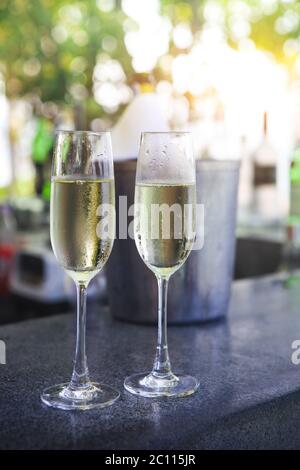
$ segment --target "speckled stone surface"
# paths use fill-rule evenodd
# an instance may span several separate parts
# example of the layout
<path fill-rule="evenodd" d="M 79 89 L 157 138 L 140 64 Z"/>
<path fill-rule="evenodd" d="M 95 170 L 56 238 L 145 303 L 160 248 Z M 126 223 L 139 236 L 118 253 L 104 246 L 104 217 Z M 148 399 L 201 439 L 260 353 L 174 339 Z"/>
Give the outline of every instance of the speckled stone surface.
<path fill-rule="evenodd" d="M 152 364 L 156 335 L 155 327 L 127 324 L 112 320 L 107 309 L 90 309 L 88 317 L 88 354 L 91 377 L 115 386 L 121 390 L 121 398 L 110 408 L 80 412 L 69 412 L 50 409 L 40 403 L 39 396 L 44 387 L 64 381 L 70 378 L 74 348 L 75 316 L 63 315 L 0 327 L 0 338 L 7 342 L 7 365 L 0 365 L 0 449 L 241 449 L 300 448 L 300 367 L 291 363 L 291 341 L 300 338 L 300 289 L 286 290 L 276 276 L 258 280 L 239 281 L 234 284 L 230 312 L 227 320 L 204 325 L 193 325 L 185 327 L 169 327 L 169 345 L 174 372 L 192 373 L 200 379 L 200 390 L 193 396 L 182 398 L 147 399 L 133 396 L 123 390 L 122 384 L 125 375 L 149 369 Z"/>

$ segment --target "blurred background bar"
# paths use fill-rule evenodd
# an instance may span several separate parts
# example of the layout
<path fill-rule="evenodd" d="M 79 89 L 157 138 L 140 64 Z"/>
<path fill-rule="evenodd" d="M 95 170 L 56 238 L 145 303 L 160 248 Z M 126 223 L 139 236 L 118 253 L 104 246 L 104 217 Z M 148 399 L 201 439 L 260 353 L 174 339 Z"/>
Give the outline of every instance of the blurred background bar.
<path fill-rule="evenodd" d="M 238 208 L 235 277 L 244 279 L 284 270 L 286 288 L 300 281 L 295 272 L 300 266 L 300 2 L 291 0 L 231 0 L 227 1 L 199 0 L 89 0 L 72 2 L 64 0 L 38 0 L 31 2 L 20 0 L 1 0 L 0 8 L 0 323 L 18 321 L 27 318 L 70 310 L 74 293 L 72 285 L 54 259 L 49 240 L 49 211 L 51 160 L 55 129 L 112 130 L 114 154 L 118 160 L 136 158 L 140 130 L 190 130 L 193 135 L 195 154 L 198 159 L 241 160 Z M 100 273 L 90 286 L 92 302 L 107 302 L 105 274 Z"/>

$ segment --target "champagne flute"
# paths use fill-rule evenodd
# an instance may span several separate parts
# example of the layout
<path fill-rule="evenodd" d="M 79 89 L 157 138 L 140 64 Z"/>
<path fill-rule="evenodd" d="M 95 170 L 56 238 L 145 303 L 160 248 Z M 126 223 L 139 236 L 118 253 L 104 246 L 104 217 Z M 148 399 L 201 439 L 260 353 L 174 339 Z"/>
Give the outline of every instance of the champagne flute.
<path fill-rule="evenodd" d="M 171 275 L 182 266 L 192 249 L 195 238 L 196 199 L 195 172 L 195 165 L 190 134 L 185 132 L 147 132 L 142 134 L 136 174 L 134 230 L 136 246 L 142 259 L 157 277 L 159 293 L 158 312 L 158 336 L 156 354 L 153 368 L 150 373 L 139 373 L 126 378 L 124 384 L 125 389 L 134 394 L 150 397 L 169 396 L 185 396 L 194 393 L 200 383 L 193 377 L 173 374 L 168 353 L 167 334 L 167 296 L 168 282 Z"/>
<path fill-rule="evenodd" d="M 115 233 L 115 204 L 113 162 L 110 134 L 108 132 L 96 133 L 81 131 L 58 131 L 55 140 L 51 188 L 51 218 L 50 227 L 52 247 L 57 260 L 76 284 L 77 292 L 77 334 L 73 373 L 70 382 L 52 386 L 44 390 L 40 398 L 47 406 L 68 410 L 78 409 L 83 410 L 111 405 L 119 396 L 119 392 L 107 385 L 91 382 L 89 376 L 85 347 L 86 325 L 86 298 L 88 285 L 92 278 L 103 268 L 109 257 L 113 244 Z"/>

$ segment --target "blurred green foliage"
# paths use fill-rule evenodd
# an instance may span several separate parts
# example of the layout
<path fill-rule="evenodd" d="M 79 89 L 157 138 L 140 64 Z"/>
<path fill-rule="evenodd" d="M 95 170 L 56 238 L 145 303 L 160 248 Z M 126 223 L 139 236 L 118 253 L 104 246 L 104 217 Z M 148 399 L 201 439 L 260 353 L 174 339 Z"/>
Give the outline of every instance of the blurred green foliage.
<path fill-rule="evenodd" d="M 98 8 L 95 0 L 89 0 L 72 2 L 64 0 L 0 0 L 0 60 L 6 81 L 6 89 L 8 97 L 22 96 L 29 94 L 37 94 L 43 102 L 50 101 L 72 104 L 77 100 L 72 94 L 72 87 L 74 83 L 83 85 L 86 90 L 85 102 L 87 101 L 92 115 L 95 107 L 92 91 L 92 77 L 97 55 L 103 50 L 102 42 L 105 37 L 112 36 L 116 39 L 116 47 L 114 51 L 110 52 L 110 56 L 119 60 L 126 72 L 131 73 L 131 61 L 123 42 L 123 30 L 122 26 L 125 16 L 120 8 L 109 12 L 103 12 Z"/>
<path fill-rule="evenodd" d="M 89 118 L 101 115 L 101 109 L 93 97 L 93 70 L 99 53 L 103 53 L 105 38 L 115 38 L 115 46 L 105 50 L 111 57 L 120 61 L 129 82 L 134 73 L 129 55 L 124 44 L 124 23 L 127 18 L 121 7 L 121 0 L 116 0 L 114 8 L 109 11 L 102 11 L 95 0 L 0 0 L 0 66 L 6 82 L 6 90 L 9 97 L 23 96 L 29 94 L 39 96 L 44 103 L 50 101 L 72 105 L 81 100 L 85 102 Z M 278 59 L 292 62 L 299 52 L 295 46 L 290 48 L 288 56 L 284 50 L 287 38 L 300 42 L 300 22 L 292 28 L 280 28 L 277 23 L 286 13 L 300 17 L 300 1 L 282 0 L 271 2 L 260 0 L 220 0 L 216 2 L 223 7 L 225 18 L 225 33 L 230 44 L 236 48 L 238 42 L 231 31 L 232 17 L 240 10 L 243 15 L 243 4 L 248 10 L 250 29 L 249 36 L 258 47 L 272 52 Z M 183 22 L 190 24 L 193 34 L 202 29 L 205 22 L 204 9 L 210 0 L 161 0 L 161 12 L 169 17 L 173 25 Z M 179 52 L 171 42 L 171 53 L 175 55 Z M 159 70 L 154 71 L 159 78 Z"/>
<path fill-rule="evenodd" d="M 174 24 L 181 21 L 190 23 L 194 33 L 200 30 L 203 26 L 205 22 L 204 11 L 207 4 L 216 4 L 222 7 L 225 18 L 225 26 L 224 30 L 228 43 L 235 48 L 239 42 L 232 36 L 232 20 L 238 20 L 241 18 L 248 17 L 250 26 L 249 39 L 252 39 L 258 48 L 270 52 L 280 61 L 292 63 L 295 58 L 299 57 L 300 49 L 300 0 L 294 0 L 191 0 L 187 1 L 177 0 L 161 0 L 162 12 L 169 16 Z M 284 51 L 284 45 L 288 39 L 295 39 L 298 43 L 298 51 L 295 49 L 293 53 L 287 55 Z M 286 24 L 280 28 L 280 22 Z"/>

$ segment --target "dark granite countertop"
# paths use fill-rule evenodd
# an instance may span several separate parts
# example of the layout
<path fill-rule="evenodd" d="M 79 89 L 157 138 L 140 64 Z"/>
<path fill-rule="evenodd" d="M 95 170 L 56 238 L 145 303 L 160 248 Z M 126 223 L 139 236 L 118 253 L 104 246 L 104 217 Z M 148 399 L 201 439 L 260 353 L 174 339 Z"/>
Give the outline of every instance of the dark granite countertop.
<path fill-rule="evenodd" d="M 298 425 L 300 408 L 300 367 L 291 363 L 291 343 L 300 337 L 300 288 L 286 290 L 277 276 L 248 281 L 238 281 L 234 283 L 229 319 L 208 324 L 169 328 L 169 341 L 171 357 L 174 371 L 195 374 L 200 380 L 200 389 L 195 395 L 184 398 L 145 399 L 133 396 L 122 389 L 123 378 L 129 374 L 149 369 L 152 364 L 156 335 L 155 327 L 121 323 L 112 319 L 107 308 L 91 309 L 88 316 L 88 348 L 89 366 L 92 378 L 114 385 L 122 391 L 120 400 L 110 408 L 81 412 L 69 412 L 50 409 L 40 403 L 39 396 L 44 387 L 64 381 L 70 378 L 74 348 L 75 317 L 68 314 L 3 326 L 0 330 L 0 338 L 7 342 L 7 364 L 0 367 L 0 449 L 207 449 L 300 448 L 300 429 Z"/>

